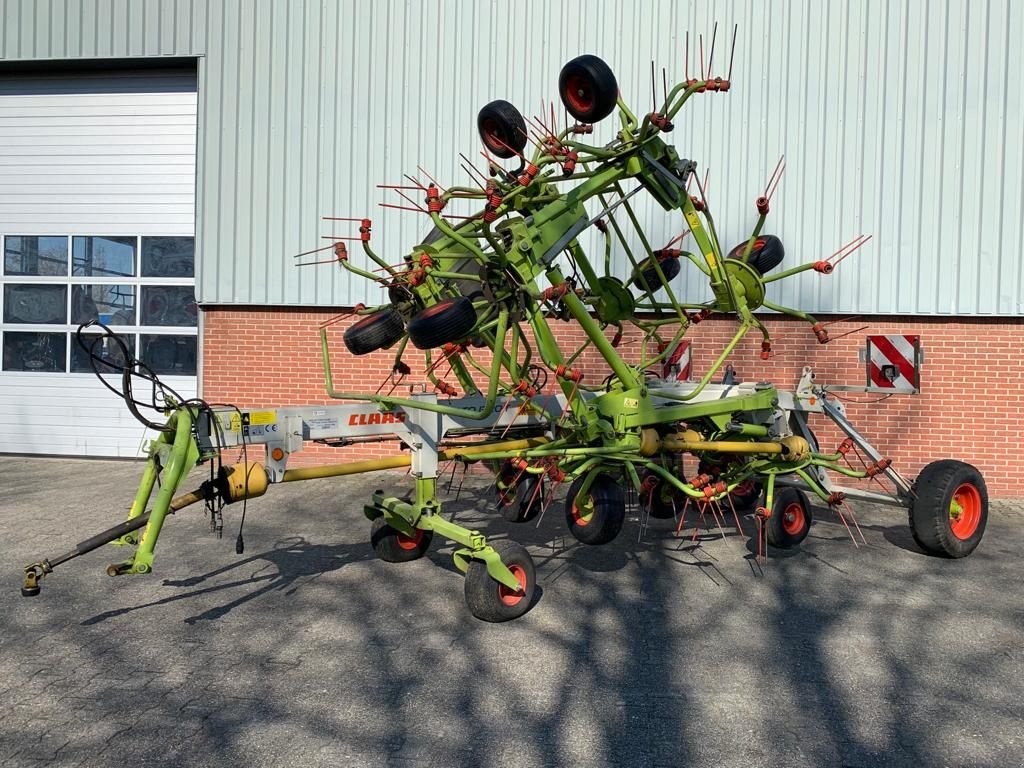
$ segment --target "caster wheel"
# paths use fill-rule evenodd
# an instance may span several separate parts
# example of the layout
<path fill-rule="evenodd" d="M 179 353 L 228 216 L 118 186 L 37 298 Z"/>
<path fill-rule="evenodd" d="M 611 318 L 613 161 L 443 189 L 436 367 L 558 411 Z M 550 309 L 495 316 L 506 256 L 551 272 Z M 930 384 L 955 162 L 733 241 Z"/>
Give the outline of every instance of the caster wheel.
<path fill-rule="evenodd" d="M 782 487 L 774 495 L 771 514 L 767 522 L 767 540 L 770 545 L 782 549 L 796 547 L 807 537 L 812 521 L 811 509 L 806 495 L 798 489 L 790 487 Z"/>
<path fill-rule="evenodd" d="M 392 346 L 404 336 L 405 332 L 404 322 L 400 313 L 392 307 L 366 316 L 355 323 L 344 332 L 343 339 L 348 350 L 355 355 L 362 355 Z"/>
<path fill-rule="evenodd" d="M 476 325 L 477 317 L 472 301 L 463 295 L 441 301 L 421 311 L 411 319 L 408 325 L 409 338 L 418 349 L 430 349 L 439 347 L 446 343 L 457 341 L 468 335 Z"/>
<path fill-rule="evenodd" d="M 465 576 L 465 598 L 468 608 L 475 617 L 487 622 L 503 622 L 517 618 L 525 613 L 531 606 L 536 586 L 535 568 L 532 558 L 527 550 L 516 542 L 505 540 L 491 544 L 520 584 L 520 590 L 513 590 L 491 578 L 485 563 L 479 559 L 471 561 Z"/>
<path fill-rule="evenodd" d="M 519 472 L 509 465 L 504 465 L 500 471 L 496 492 L 497 505 L 502 516 L 506 520 L 513 523 L 526 522 L 535 518 L 543 507 L 546 497 L 546 490 L 541 479 L 536 476 L 524 474 L 519 477 Z"/>
<path fill-rule="evenodd" d="M 941 460 L 927 465 L 918 476 L 914 484 L 915 498 L 909 512 L 909 524 L 915 541 L 929 554 L 958 558 L 967 556 L 978 546 L 986 528 L 988 513 L 988 497 L 986 485 L 979 471 L 971 465 L 956 460 Z"/>
<path fill-rule="evenodd" d="M 511 158 L 522 152 L 527 142 L 527 127 L 523 116 L 515 106 L 504 100 L 498 100 L 489 103 L 479 111 L 477 121 L 478 130 L 481 140 L 490 152 L 500 158 Z"/>
<path fill-rule="evenodd" d="M 372 524 L 371 533 L 371 543 L 377 557 L 386 562 L 397 563 L 413 561 L 423 556 L 429 547 L 433 536 L 433 532 L 420 529 L 416 529 L 416 535 L 412 537 L 406 536 L 388 524 L 383 516 L 375 519 Z"/>
<path fill-rule="evenodd" d="M 625 496 L 623 486 L 608 474 L 603 473 L 596 476 L 585 498 L 580 498 L 579 491 L 587 475 L 579 477 L 571 484 L 565 502 L 566 521 L 572 535 L 583 544 L 594 545 L 604 544 L 613 540 L 621 530 L 625 517 Z"/>
<path fill-rule="evenodd" d="M 565 108 L 575 119 L 583 123 L 595 123 L 610 115 L 615 108 L 618 96 L 618 86 L 613 72 L 603 60 L 593 55 L 583 55 L 571 60 L 563 66 L 559 78 L 559 94 Z"/>

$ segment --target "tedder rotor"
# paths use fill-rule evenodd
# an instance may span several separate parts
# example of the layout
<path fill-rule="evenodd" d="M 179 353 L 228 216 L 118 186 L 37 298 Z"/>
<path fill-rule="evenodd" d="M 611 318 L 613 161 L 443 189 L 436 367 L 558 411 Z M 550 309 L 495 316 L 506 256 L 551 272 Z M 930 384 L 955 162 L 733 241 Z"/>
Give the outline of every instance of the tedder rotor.
<path fill-rule="evenodd" d="M 792 392 L 764 382 L 713 381 L 747 332 L 760 333 L 764 360 L 772 355 L 769 331 L 754 312 L 765 308 L 806 322 L 821 344 L 829 341 L 828 329 L 812 315 L 767 300 L 766 285 L 811 269 L 825 275 L 868 238 L 859 237 L 830 257 L 777 271 L 785 255 L 781 239 L 762 232 L 784 166 L 781 160 L 756 205 L 757 218 L 748 238 L 727 252 L 722 248 L 697 166 L 666 140 L 680 111 L 694 96 L 726 94 L 732 79 L 703 73 L 667 88 L 652 113 L 637 116 L 622 100 L 614 74 L 603 60 L 587 54 L 565 64 L 559 78 L 559 95 L 571 122 L 559 128 L 553 113 L 529 120 L 505 100 L 487 103 L 476 119 L 488 166 L 483 174 L 464 157 L 473 185 L 443 187 L 425 172 L 394 189 L 431 222 L 430 233 L 394 265 L 372 249 L 372 220 L 357 217 L 359 237 L 335 239 L 329 262 L 385 289 L 386 303 L 356 307 L 342 339 L 353 356 L 394 348 L 389 392 L 345 392 L 334 387 L 329 349 L 331 321 L 319 330 L 327 393 L 345 404 L 253 410 L 183 399 L 168 389 L 122 343 L 121 394 L 139 418 L 159 431 L 127 520 L 57 557 L 27 565 L 23 594 L 38 594 L 40 580 L 57 565 L 109 542 L 135 546 L 130 557 L 107 568 L 110 575 L 149 573 L 165 516 L 199 500 L 212 507 L 262 495 L 271 484 L 409 466 L 416 485 L 411 502 L 377 492 L 365 507 L 373 549 L 386 562 L 421 558 L 435 534 L 456 543 L 455 564 L 464 573 L 466 602 L 474 615 L 489 622 L 516 618 L 530 608 L 535 588 L 535 569 L 527 549 L 510 540 L 495 541 L 442 517 L 437 489 L 438 461 L 479 462 L 495 472 L 495 507 L 512 522 L 530 519 L 552 502 L 558 484 L 568 483 L 564 519 L 573 536 L 587 545 L 605 544 L 618 536 L 626 516 L 626 487 L 634 489 L 649 515 L 683 519 L 687 509 L 725 523 L 725 514 L 754 511 L 758 549 L 797 546 L 812 523 L 808 492 L 859 533 L 846 497 L 905 507 L 915 539 L 929 553 L 961 558 L 977 546 L 986 525 L 988 502 L 984 480 L 975 468 L 957 461 L 934 461 L 911 484 L 847 421 L 844 408 L 807 368 Z M 732 315 L 738 323 L 733 337 L 699 379 L 672 375 L 688 328 L 713 314 Z M 348 445 L 355 439 L 399 440 L 409 451 L 387 459 L 290 469 L 287 460 L 309 440 Z M 677 248 L 684 236 L 656 249 L 629 200 L 646 194 L 687 228 L 694 250 Z M 266 445 L 266 462 L 224 466 L 196 491 L 175 496 L 190 469 L 230 448 Z M 712 297 L 701 303 L 681 303 L 671 285 L 685 260 L 707 280 Z M 141 414 L 130 384 L 140 376 L 156 388 L 167 422 L 151 422 Z M 807 418 L 822 413 L 848 436 L 834 451 L 819 446 Z M 614 138 L 601 146 L 586 143 L 595 125 L 617 111 Z M 882 492 L 835 486 L 831 477 L 887 480 Z M 426 384 L 408 387 L 412 349 L 420 350 Z M 83 326 L 77 338 L 90 351 L 111 331 Z M 578 326 L 577 343 L 568 348 L 552 328 L 563 321 Z M 593 229 L 604 246 L 600 259 L 585 252 L 580 236 Z M 628 278 L 613 276 L 612 250 L 629 260 Z M 681 459 L 688 454 L 699 461 L 696 476 L 685 477 Z M 358 240 L 365 258 L 351 257 L 344 240 Z M 845 459 L 851 451 L 865 459 L 859 469 Z M 468 203 L 471 209 L 454 216 L 448 206 Z M 627 332 L 640 334 L 628 348 L 621 343 Z M 440 377 L 443 364 L 458 384 Z"/>

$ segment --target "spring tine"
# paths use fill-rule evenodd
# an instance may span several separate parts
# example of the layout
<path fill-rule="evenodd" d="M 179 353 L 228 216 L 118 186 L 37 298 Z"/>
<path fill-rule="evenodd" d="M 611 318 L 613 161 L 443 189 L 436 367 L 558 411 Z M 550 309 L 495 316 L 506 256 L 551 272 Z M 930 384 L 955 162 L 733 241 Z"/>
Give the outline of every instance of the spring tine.
<path fill-rule="evenodd" d="M 418 208 L 410 208 L 407 206 L 403 206 L 381 202 L 377 204 L 382 207 L 395 209 L 400 210 L 417 212 L 422 213 L 427 213 L 426 209 Z"/>
<path fill-rule="evenodd" d="M 769 197 L 769 191 L 778 173 L 783 166 L 784 160 L 784 155 L 781 155 L 777 164 L 766 185 L 763 196 L 767 198 Z"/>
<path fill-rule="evenodd" d="M 426 188 L 419 182 L 419 180 L 414 178 L 407 174 L 403 174 L 403 177 L 412 182 L 420 190 L 425 192 Z"/>
<path fill-rule="evenodd" d="M 323 247 L 304 252 L 294 255 L 293 258 L 298 258 L 331 249 L 335 248 L 335 246 L 332 242 L 332 244 L 324 246 Z"/>
<path fill-rule="evenodd" d="M 430 181 L 444 193 L 447 193 L 447 189 L 434 179 L 431 175 L 418 165 L 416 165 L 417 170 L 427 177 Z"/>
<path fill-rule="evenodd" d="M 732 73 L 738 27 L 738 24 L 734 24 L 734 28 L 733 33 L 731 47 L 729 68 L 727 78 L 730 82 L 732 78 Z"/>
<path fill-rule="evenodd" d="M 716 21 L 713 27 L 713 32 L 710 47 L 708 61 L 708 69 L 707 76 L 710 80 L 712 76 L 712 64 L 717 33 L 718 22 Z"/>

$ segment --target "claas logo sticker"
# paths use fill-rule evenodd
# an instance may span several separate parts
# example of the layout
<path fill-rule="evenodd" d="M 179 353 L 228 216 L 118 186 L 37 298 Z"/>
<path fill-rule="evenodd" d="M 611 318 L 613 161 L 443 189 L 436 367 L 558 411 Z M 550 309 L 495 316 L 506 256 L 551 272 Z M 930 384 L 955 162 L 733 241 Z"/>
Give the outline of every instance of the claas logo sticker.
<path fill-rule="evenodd" d="M 354 414 L 349 417 L 349 426 L 357 426 L 385 424 L 403 423 L 406 419 L 406 414 L 403 412 L 376 412 L 368 414 Z"/>

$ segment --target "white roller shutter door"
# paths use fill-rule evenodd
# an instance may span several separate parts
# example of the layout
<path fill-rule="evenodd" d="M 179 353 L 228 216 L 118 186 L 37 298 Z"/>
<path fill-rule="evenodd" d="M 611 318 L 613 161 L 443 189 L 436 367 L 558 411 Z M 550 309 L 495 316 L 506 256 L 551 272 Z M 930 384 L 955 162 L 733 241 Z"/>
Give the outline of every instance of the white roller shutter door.
<path fill-rule="evenodd" d="M 86 318 L 109 323 L 183 398 L 197 395 L 197 313 L 194 303 L 194 208 L 197 103 L 195 72 L 142 71 L 0 76 L 0 251 L 3 255 L 0 300 L 2 363 L 0 367 L 0 452 L 136 457 L 149 434 L 89 370 L 73 336 L 76 326 Z"/>

